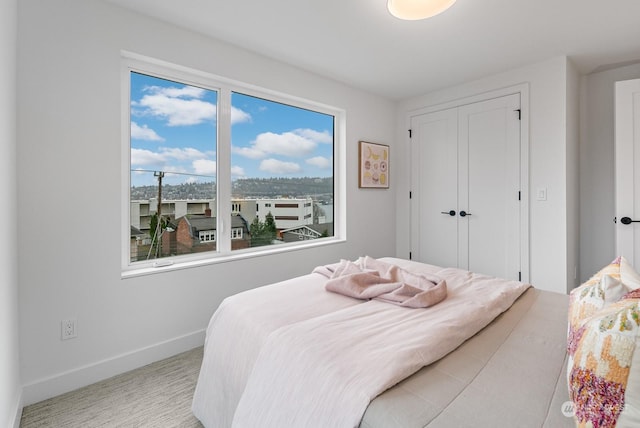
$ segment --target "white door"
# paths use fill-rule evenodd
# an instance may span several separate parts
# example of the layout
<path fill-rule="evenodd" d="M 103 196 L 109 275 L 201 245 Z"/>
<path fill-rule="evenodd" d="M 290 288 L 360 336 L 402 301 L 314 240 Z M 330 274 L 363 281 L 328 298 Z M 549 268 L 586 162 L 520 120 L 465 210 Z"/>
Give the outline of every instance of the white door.
<path fill-rule="evenodd" d="M 458 119 L 457 108 L 434 113 L 426 114 L 412 118 L 412 143 L 411 152 L 412 160 L 411 171 L 412 175 L 411 218 L 411 247 L 412 259 L 444 267 L 458 267 L 457 233 L 458 197 L 457 193 L 458 181 Z"/>
<path fill-rule="evenodd" d="M 625 257 L 636 269 L 640 269 L 640 215 L 640 79 L 616 82 L 615 113 L 615 182 L 616 220 L 616 253 Z"/>
<path fill-rule="evenodd" d="M 412 122 L 412 258 L 427 263 L 443 266 L 451 266 L 500 277 L 518 279 L 520 270 L 520 147 L 519 94 L 507 96 L 413 117 Z"/>

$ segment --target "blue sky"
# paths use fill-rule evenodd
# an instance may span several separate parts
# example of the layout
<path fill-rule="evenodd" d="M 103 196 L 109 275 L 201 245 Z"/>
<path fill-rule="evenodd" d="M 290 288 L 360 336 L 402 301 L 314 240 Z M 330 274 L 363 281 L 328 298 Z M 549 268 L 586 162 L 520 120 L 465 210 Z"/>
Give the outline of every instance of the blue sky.
<path fill-rule="evenodd" d="M 216 158 L 216 126 L 217 92 L 131 72 L 131 168 L 136 171 L 131 173 L 132 186 L 157 184 L 152 172 L 137 172 L 141 170 L 165 172 L 164 183 L 171 184 L 214 181 L 217 169 Z M 327 177 L 333 175 L 333 117 L 323 114 L 260 99 L 235 92 L 232 97 L 232 179 L 255 177 L 259 178 L 276 177 Z"/>

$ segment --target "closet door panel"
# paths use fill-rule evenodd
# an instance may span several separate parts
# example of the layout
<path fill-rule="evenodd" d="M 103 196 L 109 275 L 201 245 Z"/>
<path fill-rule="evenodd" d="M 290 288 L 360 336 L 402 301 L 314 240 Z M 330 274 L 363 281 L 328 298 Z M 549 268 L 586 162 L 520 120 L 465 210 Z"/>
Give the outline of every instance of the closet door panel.
<path fill-rule="evenodd" d="M 459 196 L 458 207 L 470 215 L 459 218 L 459 267 L 486 274 L 518 280 L 519 264 L 519 240 L 520 220 L 519 216 L 520 164 L 520 146 L 518 110 L 519 106 L 519 94 L 459 107 Z"/>
<path fill-rule="evenodd" d="M 457 266 L 458 251 L 457 244 L 457 189 L 458 185 L 457 124 L 457 108 L 418 116 L 412 118 L 412 126 L 413 135 L 411 149 L 412 192 L 411 215 L 411 227 L 412 259 L 440 266 Z M 453 216 L 449 214 L 450 210 L 454 212 Z"/>
<path fill-rule="evenodd" d="M 615 116 L 615 192 L 616 214 L 617 218 L 615 228 L 616 255 L 624 256 L 633 266 L 636 270 L 640 270 L 640 223 L 636 221 L 640 220 L 640 79 L 616 82 L 615 101 L 616 105 Z"/>

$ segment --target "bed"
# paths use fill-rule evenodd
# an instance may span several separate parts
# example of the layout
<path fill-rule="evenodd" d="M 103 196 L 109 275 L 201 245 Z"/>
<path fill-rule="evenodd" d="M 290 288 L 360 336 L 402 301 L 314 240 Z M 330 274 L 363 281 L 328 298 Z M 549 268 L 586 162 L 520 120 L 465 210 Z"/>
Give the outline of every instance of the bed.
<path fill-rule="evenodd" d="M 382 258 L 377 261 L 413 275 L 443 278 L 447 285 L 447 297 L 440 302 L 425 308 L 407 308 L 381 300 L 362 300 L 326 291 L 328 277 L 320 271 L 228 297 L 216 311 L 208 326 L 203 360 L 192 407 L 195 416 L 207 427 L 359 426 L 364 428 L 484 426 L 553 427 L 575 426 L 568 400 L 566 366 L 568 296 L 536 289 L 522 283 L 395 258 Z"/>

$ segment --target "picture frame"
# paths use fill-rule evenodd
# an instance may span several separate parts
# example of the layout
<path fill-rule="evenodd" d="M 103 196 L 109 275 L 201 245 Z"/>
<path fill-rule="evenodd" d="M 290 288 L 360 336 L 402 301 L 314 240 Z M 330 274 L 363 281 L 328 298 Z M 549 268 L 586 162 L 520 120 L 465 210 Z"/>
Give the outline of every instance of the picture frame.
<path fill-rule="evenodd" d="M 368 188 L 389 189 L 389 182 L 390 150 L 388 145 L 374 143 L 363 141 L 359 141 L 359 154 L 358 158 L 359 166 L 359 188 Z"/>

